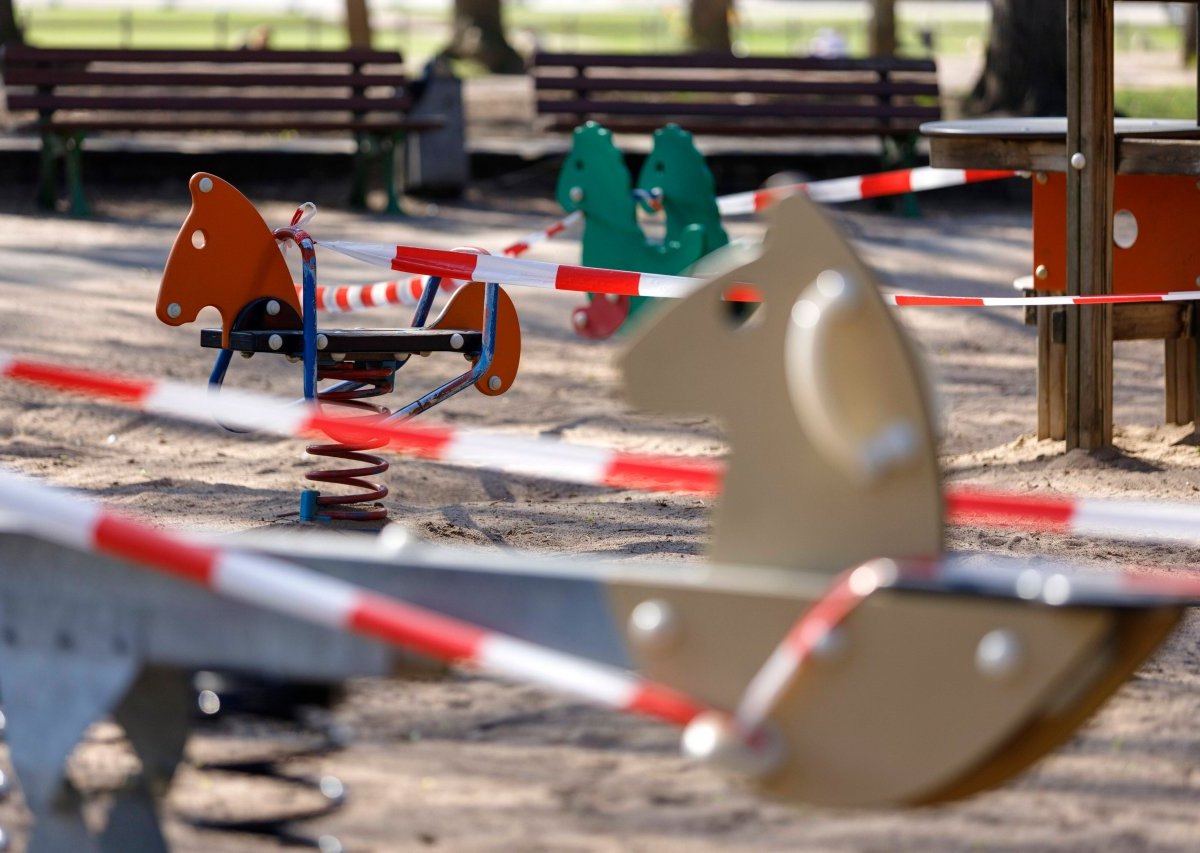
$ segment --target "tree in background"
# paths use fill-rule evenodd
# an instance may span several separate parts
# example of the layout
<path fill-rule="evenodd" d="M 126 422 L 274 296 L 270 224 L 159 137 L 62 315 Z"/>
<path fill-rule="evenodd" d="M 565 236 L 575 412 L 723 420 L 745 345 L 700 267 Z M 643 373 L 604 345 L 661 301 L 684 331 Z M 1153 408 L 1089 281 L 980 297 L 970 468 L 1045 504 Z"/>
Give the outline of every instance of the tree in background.
<path fill-rule="evenodd" d="M 1185 68 L 1197 55 L 1197 9 L 1195 5 L 1189 4 L 1184 8 L 1181 22 L 1182 38 L 1181 61 Z"/>
<path fill-rule="evenodd" d="M 895 8 L 895 0 L 871 0 L 872 16 L 870 24 L 868 54 L 872 56 L 894 56 L 896 47 Z"/>
<path fill-rule="evenodd" d="M 688 21 L 688 44 L 691 49 L 699 51 L 730 53 L 732 49 L 731 42 L 730 21 L 733 15 L 734 0 L 691 0 Z"/>
<path fill-rule="evenodd" d="M 443 51 L 444 55 L 458 59 L 467 59 L 477 61 L 493 73 L 524 73 L 525 61 L 507 40 L 503 24 L 501 0 L 455 0 L 453 8 L 453 31 L 450 43 Z"/>
<path fill-rule="evenodd" d="M 1064 4 L 1039 0 L 992 0 L 992 19 L 983 72 L 964 103 L 964 111 L 973 115 L 996 113 L 1015 115 L 1066 115 L 1066 10 Z"/>
<path fill-rule="evenodd" d="M 13 0 L 0 0 L 0 44 L 24 44 L 23 34 L 17 22 L 15 12 Z"/>
<path fill-rule="evenodd" d="M 353 47 L 371 47 L 372 34 L 367 0 L 346 0 L 346 21 L 349 44 Z"/>

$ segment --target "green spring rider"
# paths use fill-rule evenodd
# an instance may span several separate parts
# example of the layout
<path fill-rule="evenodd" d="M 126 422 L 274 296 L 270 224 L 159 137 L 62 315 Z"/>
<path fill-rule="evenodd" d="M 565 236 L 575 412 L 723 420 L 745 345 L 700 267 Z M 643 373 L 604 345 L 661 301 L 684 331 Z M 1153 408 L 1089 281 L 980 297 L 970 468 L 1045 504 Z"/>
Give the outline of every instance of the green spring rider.
<path fill-rule="evenodd" d="M 660 274 L 681 274 L 702 257 L 728 242 L 717 208 L 714 180 L 701 154 L 696 150 L 690 133 L 670 124 L 654 133 L 654 147 L 639 176 L 639 189 L 661 191 L 662 206 L 666 216 L 666 233 L 663 242 L 648 240 L 637 220 L 637 204 L 653 209 L 647 202 L 637 200 L 623 155 L 615 146 L 611 132 L 593 121 L 575 129 L 572 147 L 558 179 L 556 198 L 566 212 L 583 211 L 582 265 Z M 591 294 L 589 304 L 576 309 L 572 320 L 578 333 L 588 338 L 606 338 L 645 308 L 648 298 Z"/>

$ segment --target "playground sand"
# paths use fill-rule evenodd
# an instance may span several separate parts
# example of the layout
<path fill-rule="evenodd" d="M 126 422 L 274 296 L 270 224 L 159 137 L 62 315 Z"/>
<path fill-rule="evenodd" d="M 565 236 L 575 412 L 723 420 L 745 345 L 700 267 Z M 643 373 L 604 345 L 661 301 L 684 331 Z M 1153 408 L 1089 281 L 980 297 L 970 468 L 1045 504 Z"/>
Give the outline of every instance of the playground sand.
<path fill-rule="evenodd" d="M 477 676 L 353 684 L 335 715 L 355 736 L 343 752 L 287 763 L 295 772 L 340 776 L 351 793 L 346 807 L 310 827 L 339 837 L 348 850 L 725 850 L 1196 849 L 1200 841 L 1194 806 L 1200 793 L 1200 674 L 1196 619 L 1188 619 L 1176 637 L 1068 745 L 1005 787 L 961 803 L 915 811 L 851 812 L 763 803 L 711 770 L 689 766 L 678 756 L 676 734 L 663 727 Z M 1115 451 L 1065 454 L 1061 443 L 1034 440 L 1034 334 L 1016 309 L 905 309 L 901 316 L 926 355 L 939 401 L 947 479 L 1017 491 L 1193 501 L 1200 490 L 1200 448 L 1183 428 L 1162 426 L 1161 346 L 1150 343 L 1117 344 Z M 53 483 L 74 487 L 157 524 L 227 531 L 293 527 L 303 474 L 314 467 L 297 440 L 233 436 L 41 390 L 0 384 L 0 455 L 7 464 Z M 201 383 L 212 361 L 199 347 L 197 327 L 168 328 L 152 314 L 159 273 L 188 205 L 182 183 L 155 201 L 108 200 L 98 221 L 81 222 L 39 215 L 19 201 L 6 201 L 0 214 L 0 328 L 6 349 L 27 357 Z M 710 503 L 693 497 L 642 495 L 396 460 L 387 477 L 391 517 L 431 541 L 479 548 L 694 562 L 705 552 Z M 521 374 L 512 392 L 494 400 L 469 392 L 424 416 L 429 420 L 640 451 L 706 456 L 725 449 L 718 424 L 631 412 L 621 399 L 613 358 L 621 342 L 588 343 L 571 334 L 568 315 L 579 298 L 562 292 L 515 291 L 525 337 Z M 890 287 L 923 293 L 1009 295 L 1011 279 L 1029 269 L 1029 214 L 1018 206 L 982 214 L 930 197 L 920 221 L 861 211 L 836 215 Z M 547 197 L 511 199 L 484 192 L 467 203 L 428 208 L 417 201 L 410 219 L 392 220 L 323 209 L 310 227 L 318 238 L 498 248 L 558 215 Z M 277 849 L 273 841 L 193 830 L 177 818 L 181 810 L 248 816 L 304 804 L 302 794 L 185 767 L 167 805 L 168 835 L 180 851 L 259 851 Z M 1174 571 L 1200 562 L 1200 550 L 1128 545 L 1062 536 L 952 528 L 949 547 L 1002 553 L 1049 554 L 1097 565 L 1144 564 Z M 131 770 L 131 760 L 105 727 L 78 753 L 73 773 L 83 788 L 99 789 Z M 229 383 L 240 388 L 298 397 L 299 369 L 262 354 L 231 367 Z M 268 751 L 277 741 L 234 729 L 193 739 L 192 753 L 205 757 Z M 453 358 L 416 359 L 400 373 L 396 405 L 461 367 Z M 387 274 L 321 252 L 322 283 L 366 282 Z M 297 199 L 250 192 L 271 223 L 285 223 Z M 406 311 L 386 308 L 335 323 L 381 327 L 406 324 Z M 530 258 L 577 261 L 578 240 L 567 238 L 537 247 Z M 19 835 L 27 820 L 16 796 L 0 808 L 0 824 Z M 761 225 L 735 223 L 732 236 L 756 236 Z"/>

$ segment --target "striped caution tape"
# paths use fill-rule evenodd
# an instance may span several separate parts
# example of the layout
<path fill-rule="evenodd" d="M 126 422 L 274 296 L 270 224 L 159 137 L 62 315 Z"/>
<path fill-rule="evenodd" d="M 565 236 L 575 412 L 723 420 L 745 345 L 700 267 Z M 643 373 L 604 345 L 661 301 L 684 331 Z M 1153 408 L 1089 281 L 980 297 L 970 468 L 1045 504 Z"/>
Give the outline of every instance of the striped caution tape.
<path fill-rule="evenodd" d="M 890 294 L 883 297 L 886 302 L 901 307 L 1021 307 L 1169 302 L 1183 302 L 1200 300 L 1200 290 L 1167 292 L 1086 296 L 988 297 L 933 296 L 916 294 Z"/>
<path fill-rule="evenodd" d="M 403 280 L 387 281 L 364 285 L 344 285 L 335 287 L 317 286 L 317 311 L 334 314 L 350 312 L 389 305 L 416 307 L 425 286 L 426 278 L 422 276 L 413 276 Z M 507 257 L 519 257 L 533 247 L 562 233 L 582 221 L 582 211 L 575 211 L 546 227 L 525 235 L 502 249 L 500 254 Z M 442 292 L 452 292 L 464 284 L 463 280 L 443 278 L 441 285 Z"/>
<path fill-rule="evenodd" d="M 819 600 L 798 620 L 747 685 L 733 717 L 738 730 L 748 737 L 761 730 L 783 695 L 795 680 L 804 664 L 815 654 L 832 641 L 835 629 L 854 611 L 857 605 L 889 578 L 880 577 L 876 564 L 867 564 L 846 572 L 836 578 Z M 887 561 L 876 562 L 889 565 Z"/>
<path fill-rule="evenodd" d="M 507 285 L 624 296 L 685 297 L 709 281 L 701 278 L 645 273 L 453 252 L 445 250 L 398 245 L 332 241 L 318 244 L 365 262 L 404 271 L 455 278 L 496 282 Z M 883 294 L 884 302 L 901 307 L 1015 307 L 1200 301 L 1200 290 L 1133 294 L 1114 294 L 1098 296 L 983 297 L 935 296 L 916 294 Z M 759 302 L 759 293 L 750 283 L 732 287 L 724 296 L 729 301 Z"/>
<path fill-rule="evenodd" d="M 719 487 L 722 465 L 711 460 L 686 460 L 625 452 L 408 421 L 372 423 L 326 416 L 316 404 L 297 403 L 230 389 L 214 393 L 204 386 L 112 376 L 0 355 L 0 376 L 119 402 L 156 414 L 291 437 L 323 436 L 333 432 L 343 443 L 384 440 L 393 451 L 450 464 L 498 468 L 508 473 L 618 488 L 715 494 Z"/>
<path fill-rule="evenodd" d="M 587 485 L 637 490 L 716 495 L 721 489 L 724 467 L 719 460 L 639 454 L 455 427 L 413 423 L 375 423 L 349 422 L 325 416 L 314 406 L 227 389 L 216 395 L 203 386 L 115 376 L 0 355 L 0 377 L 114 401 L 155 413 L 203 423 L 215 421 L 234 427 L 286 436 L 308 437 L 332 430 L 346 441 L 381 439 L 395 452 L 450 464 L 486 468 L 521 476 L 534 476 Z M 947 519 L 952 523 L 988 527 L 1010 527 L 1139 541 L 1200 541 L 1200 505 L 1090 498 L 1015 495 L 968 488 L 946 490 Z"/>
<path fill-rule="evenodd" d="M 1006 170 L 969 170 L 921 167 L 909 169 L 790 185 L 723 196 L 717 198 L 718 211 L 725 217 L 759 212 L 789 195 L 802 191 L 814 200 L 825 203 L 840 203 L 1015 177 L 1018 173 Z M 318 287 L 318 310 L 330 313 L 342 313 L 387 305 L 415 306 L 424 285 L 423 279 L 414 277 L 403 281 L 388 281 L 365 285 L 346 285 L 330 288 Z M 548 226 L 524 236 L 503 249 L 499 254 L 509 257 L 519 257 L 531 248 L 562 233 L 582 220 L 582 211 L 577 210 Z M 648 190 L 635 190 L 635 198 L 649 208 L 661 208 L 662 195 Z M 298 208 L 292 224 L 307 222 L 315 211 L 310 202 Z M 453 290 L 453 284 L 447 281 L 443 288 Z"/>
<path fill-rule="evenodd" d="M 373 638 L 448 663 L 465 665 L 502 677 L 533 684 L 624 711 L 647 715 L 681 726 L 706 709 L 674 690 L 623 671 L 470 624 L 275 558 L 197 543 L 175 533 L 164 531 L 23 476 L 0 470 L 0 506 L 21 518 L 31 533 L 71 548 L 109 556 L 204 587 L 220 595 L 311 623 Z"/>
<path fill-rule="evenodd" d="M 920 167 L 873 174 L 802 183 L 722 196 L 717 199 L 719 212 L 724 216 L 741 215 L 759 212 L 789 195 L 802 192 L 815 201 L 826 203 L 842 203 L 880 197 L 917 192 L 1015 177 L 1018 173 L 1007 170 L 969 170 Z"/>

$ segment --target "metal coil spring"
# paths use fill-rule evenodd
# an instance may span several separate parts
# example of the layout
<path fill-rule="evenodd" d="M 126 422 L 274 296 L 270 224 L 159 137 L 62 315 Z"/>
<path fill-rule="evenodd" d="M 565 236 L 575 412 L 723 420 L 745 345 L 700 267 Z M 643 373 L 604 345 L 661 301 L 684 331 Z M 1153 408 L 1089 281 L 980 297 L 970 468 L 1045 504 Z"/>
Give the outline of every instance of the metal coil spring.
<path fill-rule="evenodd" d="M 383 506 L 363 506 L 384 500 L 388 493 L 387 486 L 365 479 L 383 474 L 389 467 L 388 460 L 367 452 L 387 444 L 385 439 L 360 439 L 341 441 L 335 431 L 326 429 L 327 433 L 334 443 L 309 445 L 305 450 L 310 455 L 361 463 L 361 467 L 317 470 L 304 475 L 310 481 L 344 486 L 362 492 L 345 495 L 317 495 L 316 500 L 320 518 L 359 521 L 384 520 L 388 511 Z M 318 380 L 340 380 L 340 385 L 317 393 L 317 399 L 322 406 L 327 404 L 368 412 L 360 417 L 345 417 L 347 424 L 375 421 L 389 413 L 387 409 L 366 400 L 392 392 L 395 370 L 393 366 L 341 362 L 318 367 Z"/>

